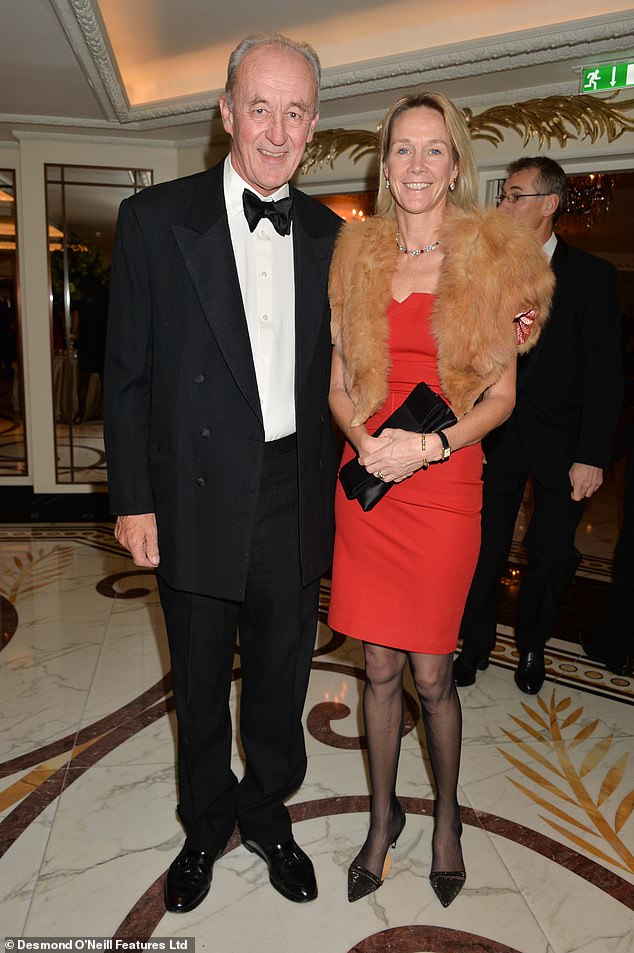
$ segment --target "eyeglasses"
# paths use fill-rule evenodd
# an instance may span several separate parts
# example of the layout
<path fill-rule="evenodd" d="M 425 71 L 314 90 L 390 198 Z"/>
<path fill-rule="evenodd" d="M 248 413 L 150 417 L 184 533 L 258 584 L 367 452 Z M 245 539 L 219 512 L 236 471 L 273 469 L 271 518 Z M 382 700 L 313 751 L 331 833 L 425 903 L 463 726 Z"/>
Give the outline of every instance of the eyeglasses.
<path fill-rule="evenodd" d="M 510 193 L 501 193 L 496 199 L 496 206 L 500 206 L 502 202 L 507 201 L 511 204 L 516 204 L 520 199 L 528 197 L 543 197 L 552 193 L 516 193 L 512 192 Z"/>

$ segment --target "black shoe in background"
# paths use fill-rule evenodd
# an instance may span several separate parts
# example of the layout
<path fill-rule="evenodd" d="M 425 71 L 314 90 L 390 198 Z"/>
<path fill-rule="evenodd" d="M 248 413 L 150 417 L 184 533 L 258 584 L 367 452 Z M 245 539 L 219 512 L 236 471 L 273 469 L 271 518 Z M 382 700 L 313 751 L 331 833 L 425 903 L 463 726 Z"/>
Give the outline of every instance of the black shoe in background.
<path fill-rule="evenodd" d="M 522 692 L 532 695 L 537 694 L 542 688 L 545 678 L 545 672 L 544 651 L 542 649 L 525 652 L 521 652 L 518 665 L 514 676 L 515 682 Z"/>
<path fill-rule="evenodd" d="M 475 683 L 477 671 L 483 671 L 488 667 L 489 663 L 488 656 L 478 656 L 467 651 L 463 650 L 458 657 L 454 659 L 453 666 L 453 679 L 456 686 L 465 687 Z"/>
<path fill-rule="evenodd" d="M 598 662 L 603 665 L 611 672 L 617 675 L 625 677 L 632 676 L 634 669 L 634 658 L 631 652 L 625 648 L 621 651 L 617 651 L 604 645 L 600 637 L 585 633 L 580 635 L 580 641 L 585 654 L 590 660 Z"/>

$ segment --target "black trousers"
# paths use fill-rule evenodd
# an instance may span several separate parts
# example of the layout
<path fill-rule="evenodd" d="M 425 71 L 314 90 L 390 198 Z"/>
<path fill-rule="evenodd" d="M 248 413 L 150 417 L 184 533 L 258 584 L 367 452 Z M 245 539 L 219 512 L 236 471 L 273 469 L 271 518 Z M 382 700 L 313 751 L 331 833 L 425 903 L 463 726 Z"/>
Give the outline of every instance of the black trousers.
<path fill-rule="evenodd" d="M 600 636 L 605 653 L 610 659 L 619 660 L 634 653 L 634 423 L 623 437 L 628 442 L 629 448 L 625 474 L 624 519 L 615 551 L 614 562 L 614 579 L 600 624 Z"/>
<path fill-rule="evenodd" d="M 215 852 L 223 848 L 237 821 L 243 836 L 265 844 L 285 842 L 291 835 L 290 817 L 283 800 L 301 784 L 306 770 L 306 754 L 301 720 L 316 633 L 319 580 L 304 588 L 301 579 L 298 532 L 298 489 L 295 439 L 286 438 L 266 445 L 265 456 L 244 601 L 236 602 L 175 590 L 159 578 L 159 589 L 168 632 L 178 730 L 179 815 L 186 831 L 188 844 L 195 849 Z M 229 702 L 236 637 L 238 629 L 242 680 L 240 707 L 240 733 L 246 765 L 240 782 L 231 768 L 232 726 Z"/>
<path fill-rule="evenodd" d="M 580 557 L 574 543 L 576 530 L 583 514 L 584 503 L 571 500 L 568 473 L 562 474 L 557 485 L 546 485 L 535 478 L 527 461 L 514 421 L 508 424 L 512 429 L 505 436 L 504 453 L 492 452 L 484 469 L 481 548 L 472 583 L 465 607 L 460 633 L 464 650 L 479 657 L 487 657 L 495 645 L 499 599 L 499 581 L 505 566 L 512 541 L 515 523 L 529 476 L 533 478 L 534 509 L 524 541 L 527 554 L 527 565 L 519 593 L 515 630 L 519 651 L 541 650 L 550 636 L 559 611 L 564 591 L 574 576 Z"/>

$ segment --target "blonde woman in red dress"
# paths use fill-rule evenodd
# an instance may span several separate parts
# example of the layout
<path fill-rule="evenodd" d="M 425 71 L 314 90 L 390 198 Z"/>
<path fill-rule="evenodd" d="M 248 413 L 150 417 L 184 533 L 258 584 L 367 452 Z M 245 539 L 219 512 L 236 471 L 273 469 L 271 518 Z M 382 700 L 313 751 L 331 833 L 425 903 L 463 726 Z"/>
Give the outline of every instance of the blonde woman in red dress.
<path fill-rule="evenodd" d="M 389 111 L 382 129 L 381 178 L 376 217 L 343 226 L 333 257 L 330 285 L 334 345 L 330 402 L 334 418 L 347 440 L 341 465 L 357 455 L 368 472 L 393 485 L 374 509 L 365 512 L 338 487 L 330 620 L 332 628 L 363 641 L 366 667 L 364 711 L 372 791 L 370 831 L 348 872 L 348 898 L 352 902 L 380 888 L 389 867 L 388 847 L 395 844 L 406 821 L 395 792 L 402 723 L 402 675 L 408 658 L 419 697 L 436 794 L 430 882 L 442 905 L 449 905 L 466 882 L 457 791 L 461 741 L 461 708 L 452 677 L 452 663 L 462 612 L 479 551 L 482 465 L 481 438 L 508 418 L 514 405 L 516 348 L 534 345 L 549 308 L 553 277 L 537 240 L 493 210 L 477 210 L 477 174 L 464 115 L 441 93 L 421 93 L 400 99 Z M 421 379 L 450 403 L 458 422 L 441 432 L 422 434 L 388 428 L 378 437 L 371 436 Z"/>

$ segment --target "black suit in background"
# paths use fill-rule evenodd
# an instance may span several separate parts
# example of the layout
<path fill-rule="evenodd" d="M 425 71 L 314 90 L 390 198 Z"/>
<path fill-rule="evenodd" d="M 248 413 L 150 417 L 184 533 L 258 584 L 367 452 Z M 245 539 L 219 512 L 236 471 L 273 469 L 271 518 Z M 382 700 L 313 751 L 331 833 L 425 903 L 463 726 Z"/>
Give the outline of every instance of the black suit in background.
<path fill-rule="evenodd" d="M 112 277 L 106 372 L 105 430 L 112 512 L 123 514 L 156 513 L 160 547 L 159 586 L 168 629 L 179 730 L 179 811 L 191 847 L 214 855 L 223 847 L 237 819 L 244 837 L 266 844 L 282 843 L 290 838 L 290 820 L 282 799 L 303 781 L 306 765 L 301 717 L 315 636 L 319 578 L 330 563 L 333 531 L 332 500 L 336 471 L 333 433 L 328 408 L 331 351 L 327 291 L 328 267 L 339 219 L 326 208 L 295 189 L 292 234 L 295 276 L 295 375 L 296 435 L 266 446 L 255 371 L 225 207 L 222 164 L 206 172 L 148 189 L 122 203 Z M 232 734 L 229 701 L 235 634 L 239 625 L 243 682 L 241 733 L 247 761 L 246 775 L 239 785 L 230 765 Z"/>
<path fill-rule="evenodd" d="M 580 557 L 573 542 L 585 503 L 572 500 L 569 470 L 574 462 L 606 469 L 610 465 L 613 442 L 622 401 L 622 382 L 617 274 L 612 265 L 558 240 L 551 264 L 557 280 L 551 315 L 536 347 L 518 361 L 517 404 L 509 420 L 484 440 L 485 456 L 481 550 L 461 625 L 462 652 L 484 660 L 495 646 L 500 574 L 504 569 L 527 479 L 533 477 L 534 509 L 524 542 L 528 563 L 519 594 L 515 634 L 520 652 L 541 651 L 552 632 L 565 588 L 573 576 Z"/>

